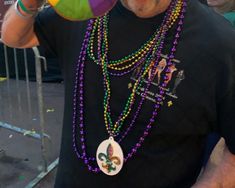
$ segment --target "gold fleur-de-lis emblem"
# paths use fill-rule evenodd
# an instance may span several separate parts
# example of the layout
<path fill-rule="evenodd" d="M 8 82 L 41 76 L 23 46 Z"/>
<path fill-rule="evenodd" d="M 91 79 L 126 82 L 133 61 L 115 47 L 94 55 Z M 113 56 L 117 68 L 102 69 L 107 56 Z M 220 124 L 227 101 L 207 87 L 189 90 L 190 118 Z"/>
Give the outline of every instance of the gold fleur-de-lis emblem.
<path fill-rule="evenodd" d="M 173 103 L 172 101 L 168 101 L 167 105 L 168 103 L 168 107 L 170 107 L 174 104 Z"/>

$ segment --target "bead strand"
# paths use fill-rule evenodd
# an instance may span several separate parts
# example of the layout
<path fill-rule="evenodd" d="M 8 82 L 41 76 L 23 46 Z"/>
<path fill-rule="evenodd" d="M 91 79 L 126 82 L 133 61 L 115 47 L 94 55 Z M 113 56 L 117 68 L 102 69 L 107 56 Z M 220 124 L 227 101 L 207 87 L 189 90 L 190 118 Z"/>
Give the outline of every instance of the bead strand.
<path fill-rule="evenodd" d="M 98 24 L 97 19 L 89 21 L 86 33 L 82 45 L 80 54 L 77 62 L 76 69 L 73 96 L 73 115 L 72 124 L 73 132 L 72 130 L 73 147 L 77 157 L 83 159 L 83 161 L 87 166 L 89 171 L 96 173 L 101 172 L 97 165 L 93 166 L 90 162 L 95 161 L 95 157 L 89 157 L 86 151 L 84 124 L 84 74 L 86 57 L 89 56 L 87 49 L 92 48 L 89 41 L 94 40 L 94 34 Z M 156 45 L 148 52 L 152 54 L 148 59 L 149 63 L 146 63 L 139 75 L 137 85 L 130 95 L 132 100 L 127 101 L 127 110 L 122 112 L 118 119 L 120 123 L 126 118 L 121 118 L 128 114 L 128 108 L 131 108 L 134 103 L 134 98 L 143 81 L 144 77 L 150 69 L 153 70 L 145 88 L 137 109 L 131 123 L 127 128 L 123 135 L 122 134 L 119 143 L 126 136 L 133 126 L 136 119 L 139 113 L 146 96 L 149 87 L 154 76 L 153 73 L 156 69 L 160 58 L 168 28 L 164 25 L 160 30 L 160 34 L 154 37 L 157 42 L 158 40 L 158 45 Z M 97 62 L 101 63 L 103 72 L 105 96 L 104 102 L 106 112 L 111 116 L 109 101 L 111 95 L 109 75 L 108 68 L 108 48 L 107 37 L 104 36 L 106 27 L 102 26 L 99 31 L 100 35 L 99 41 L 100 45 L 98 52 L 100 58 Z M 174 0 L 171 4 L 167 12 L 166 21 L 167 24 L 171 25 L 170 23 L 175 21 L 171 11 L 180 10 L 178 25 L 168 61 L 167 60 L 166 74 L 170 71 L 169 67 L 172 63 L 182 28 L 184 18 L 184 14 L 186 10 L 186 0 Z M 148 135 L 157 116 L 161 106 L 160 103 L 163 102 L 168 78 L 164 75 L 164 79 L 159 88 L 159 94 L 156 99 L 157 103 L 154 106 L 153 112 L 148 124 L 146 126 L 145 130 L 139 140 L 126 155 L 125 162 L 133 156 L 141 146 Z M 78 151 L 77 138 L 77 132 L 80 135 L 81 153 Z M 151 63 L 151 56 L 157 57 L 155 63 Z M 115 133 L 119 133 L 121 128 L 116 126 L 118 132 L 112 132 Z M 115 127 L 107 124 L 109 129 Z M 77 122 L 79 122 L 79 126 L 77 127 Z M 110 120 L 106 119 L 108 123 Z M 105 22 L 105 18 L 104 20 L 101 22 Z"/>

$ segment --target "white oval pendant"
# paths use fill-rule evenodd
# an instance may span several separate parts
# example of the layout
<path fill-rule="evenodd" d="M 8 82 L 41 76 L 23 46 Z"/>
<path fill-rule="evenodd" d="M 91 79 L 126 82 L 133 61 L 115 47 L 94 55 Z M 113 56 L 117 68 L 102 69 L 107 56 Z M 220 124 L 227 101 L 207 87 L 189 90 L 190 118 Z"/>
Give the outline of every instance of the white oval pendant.
<path fill-rule="evenodd" d="M 123 152 L 119 144 L 115 141 L 114 141 L 113 137 L 111 137 L 108 139 L 103 141 L 99 146 L 96 153 L 96 160 L 101 171 L 106 174 L 112 176 L 118 174 L 122 168 L 124 160 L 124 157 Z"/>

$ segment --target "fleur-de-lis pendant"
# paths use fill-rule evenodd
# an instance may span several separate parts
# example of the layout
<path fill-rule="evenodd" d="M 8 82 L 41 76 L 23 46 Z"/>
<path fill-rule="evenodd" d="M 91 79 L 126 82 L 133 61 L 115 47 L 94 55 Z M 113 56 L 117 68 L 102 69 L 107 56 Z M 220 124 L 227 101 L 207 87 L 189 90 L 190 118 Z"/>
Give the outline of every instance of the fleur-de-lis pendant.
<path fill-rule="evenodd" d="M 96 153 L 96 159 L 99 167 L 102 172 L 108 175 L 112 176 L 118 174 L 122 168 L 124 160 L 124 157 L 123 152 L 119 144 L 115 141 L 113 137 L 111 137 L 108 139 L 103 141 L 99 146 Z"/>

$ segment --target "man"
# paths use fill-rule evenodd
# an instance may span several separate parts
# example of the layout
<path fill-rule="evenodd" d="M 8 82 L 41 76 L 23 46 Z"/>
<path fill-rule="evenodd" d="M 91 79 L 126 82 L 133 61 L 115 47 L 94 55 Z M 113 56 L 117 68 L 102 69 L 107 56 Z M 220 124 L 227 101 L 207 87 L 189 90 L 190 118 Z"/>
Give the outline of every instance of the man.
<path fill-rule="evenodd" d="M 36 19 L 21 9 L 12 7 L 4 18 L 2 40 L 10 46 L 22 48 L 41 44 L 58 56 L 65 80 L 65 102 L 64 123 L 59 167 L 55 187 L 115 187 L 196 188 L 230 188 L 235 187 L 235 121 L 234 113 L 235 105 L 235 47 L 233 43 L 235 35 L 228 23 L 197 1 L 145 0 L 123 0 L 118 2 L 109 14 L 94 20 L 86 22 L 70 22 L 60 17 L 50 8 L 39 14 Z M 226 141 L 227 146 L 220 163 L 216 167 L 208 165 L 198 181 L 197 179 L 201 170 L 203 154 L 206 137 L 211 131 L 217 131 Z M 160 85 L 151 85 L 156 68 L 162 59 L 167 59 L 167 65 L 162 76 Z M 177 99 L 168 93 L 175 82 L 176 76 L 180 71 L 184 73 L 185 79 L 177 86 Z M 41 2 L 33 0 L 21 0 L 25 7 L 35 11 Z M 171 81 L 167 85 L 169 66 L 175 66 L 177 70 L 172 76 Z M 135 68 L 139 69 L 135 79 L 130 79 Z M 150 79 L 148 74 L 151 70 Z"/>

